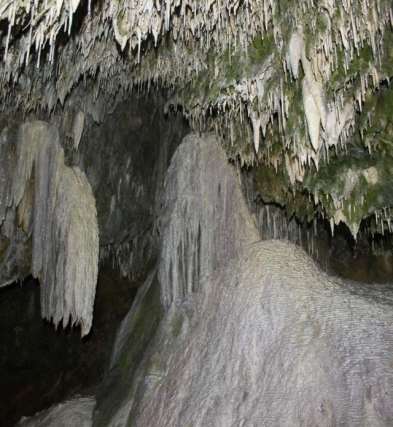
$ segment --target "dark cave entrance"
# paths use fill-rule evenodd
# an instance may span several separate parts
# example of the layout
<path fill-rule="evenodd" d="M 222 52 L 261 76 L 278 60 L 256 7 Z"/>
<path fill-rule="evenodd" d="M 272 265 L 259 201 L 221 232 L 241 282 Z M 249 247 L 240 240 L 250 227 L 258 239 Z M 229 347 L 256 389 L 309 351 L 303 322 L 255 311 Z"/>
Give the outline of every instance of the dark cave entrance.
<path fill-rule="evenodd" d="M 52 324 L 41 319 L 40 310 L 40 290 L 39 282 L 30 276 L 22 282 L 0 289 L 0 373 L 0 424 L 4 427 L 11 427 L 23 416 L 29 416 L 52 405 L 75 395 L 92 393 L 102 379 L 109 362 L 116 331 L 132 303 L 140 283 L 122 277 L 108 265 L 103 265 L 99 273 L 94 311 L 94 323 L 90 334 L 81 340 L 79 328 L 60 328 L 56 331 Z"/>

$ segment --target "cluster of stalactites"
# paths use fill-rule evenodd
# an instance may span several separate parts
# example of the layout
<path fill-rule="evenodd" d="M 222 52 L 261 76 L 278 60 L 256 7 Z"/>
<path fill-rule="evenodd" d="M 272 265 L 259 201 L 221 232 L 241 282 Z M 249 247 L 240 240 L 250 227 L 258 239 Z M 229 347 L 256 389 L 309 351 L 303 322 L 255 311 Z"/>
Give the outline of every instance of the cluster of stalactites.
<path fill-rule="evenodd" d="M 275 2 L 269 9 L 272 19 L 264 24 L 265 31 L 245 31 L 250 37 L 243 44 L 239 42 L 242 36 L 231 39 L 230 49 L 226 54 L 229 58 L 219 57 L 208 65 L 202 48 L 198 44 L 189 55 L 182 45 L 173 47 L 170 57 L 167 52 L 159 51 L 153 64 L 148 55 L 133 75 L 137 82 L 162 82 L 177 89 L 186 86 L 184 92 L 178 90 L 172 102 L 184 106 L 183 110 L 195 129 L 213 128 L 233 144 L 235 129 L 244 128 L 242 140 L 249 140 L 250 129 L 255 153 L 239 148 L 241 161 L 247 164 L 254 163 L 258 157 L 276 167 L 285 166 L 291 185 L 302 181 L 308 168 L 313 167 L 319 168 L 321 161 L 329 160 L 329 150 L 333 147 L 335 151 L 343 149 L 352 136 L 356 125 L 356 112 L 361 111 L 366 98 L 390 77 L 381 66 L 386 48 L 383 41 L 385 33 L 391 30 L 393 22 L 392 5 L 388 2 L 348 1 L 344 2 L 331 0 L 315 6 L 312 2 L 295 2 L 293 9 L 278 12 L 280 1 Z M 226 67 L 231 67 L 230 55 L 248 57 L 249 43 L 256 35 L 272 45 L 264 60 L 252 67 L 253 71 L 233 80 L 226 78 Z M 198 79 L 199 74 L 212 81 L 207 90 L 214 86 L 220 90 L 212 95 L 206 94 L 204 88 L 190 98 L 187 83 L 191 80 Z M 371 47 L 372 57 L 368 63 L 357 71 L 357 80 L 350 73 L 350 68 L 366 47 Z M 265 137 L 268 127 L 275 127 L 283 146 L 280 152 L 271 153 L 269 142 Z M 333 81 L 335 71 L 343 69 L 344 78 L 338 83 Z M 300 85 L 300 98 L 293 99 L 293 91 Z M 251 9 L 255 2 L 249 2 Z"/>
<path fill-rule="evenodd" d="M 57 37 L 63 31 L 70 36 L 74 15 L 79 5 L 80 0 L 49 0 L 43 1 L 35 0 L 17 1 L 3 1 L 0 7 L 0 20 L 7 20 L 8 26 L 4 43 L 4 61 L 6 66 L 10 69 L 20 67 L 24 64 L 28 65 L 31 59 L 33 50 L 36 54 L 36 64 L 39 68 L 41 58 L 41 54 L 48 44 L 49 46 L 49 61 L 53 64 Z M 89 6 L 90 9 L 90 0 L 88 0 Z"/>
<path fill-rule="evenodd" d="M 53 62 L 57 40 L 60 33 L 71 34 L 74 16 L 78 9 L 85 14 L 86 27 L 92 23 L 104 27 L 106 22 L 110 23 L 112 33 L 123 51 L 127 47 L 140 59 L 142 42 L 152 36 L 155 46 L 164 34 L 171 32 L 174 40 L 188 42 L 197 39 L 209 47 L 214 44 L 219 46 L 242 33 L 247 37 L 252 36 L 251 32 L 261 31 L 272 18 L 275 7 L 275 2 L 268 0 L 249 1 L 231 0 L 218 1 L 214 0 L 199 1 L 195 0 L 125 0 L 115 1 L 107 0 L 100 4 L 91 0 L 84 2 L 80 0 L 49 0 L 43 1 L 33 0 L 11 2 L 4 1 L 0 8 L 0 19 L 8 21 L 8 30 L 6 34 L 4 60 L 9 63 L 17 59 L 18 63 L 29 63 L 33 46 L 38 56 L 49 45 L 49 61 Z M 236 26 L 240 23 L 248 24 L 249 32 L 245 32 Z M 92 25 L 87 31 L 97 32 Z M 18 49 L 11 50 L 14 44 Z M 17 55 L 8 57 L 11 52 Z M 80 34 L 81 39 L 87 34 Z M 21 37 L 19 30 L 23 28 Z"/>
<path fill-rule="evenodd" d="M 383 81 L 392 77 L 382 66 L 386 49 L 384 45 L 385 33 L 392 31 L 393 21 L 392 3 L 388 0 L 324 0 L 320 2 L 309 0 L 294 1 L 272 0 L 165 0 L 105 1 L 83 3 L 77 0 L 6 2 L 0 9 L 0 17 L 9 21 L 8 31 L 4 40 L 4 56 L 0 72 L 3 106 L 11 105 L 28 110 L 45 107 L 51 112 L 59 101 L 63 105 L 71 92 L 80 98 L 80 109 L 98 121 L 133 90 L 148 91 L 152 85 L 172 88 L 175 95 L 171 102 L 182 107 L 193 128 L 200 130 L 213 129 L 220 135 L 224 135 L 243 165 L 263 161 L 277 169 L 284 167 L 291 186 L 302 183 L 307 171 L 329 160 L 330 150 L 345 150 L 356 128 L 356 113 L 361 110 L 366 99 Z M 242 64 L 249 63 L 250 46 L 256 40 L 262 40 L 263 56 L 234 78 L 228 78 L 227 70 L 233 57 L 240 56 Z M 351 67 L 368 46 L 373 56 L 357 72 L 357 78 L 352 78 Z M 79 16 L 74 36 L 67 39 L 67 34 L 73 31 L 73 19 L 78 10 Z M 55 46 L 61 32 L 67 42 L 57 52 Z M 209 81 L 202 90 L 192 83 L 201 78 Z M 344 68 L 344 79 L 334 83 L 335 74 Z M 337 212 L 334 223 L 345 218 Z M 22 70 L 34 56 L 34 63 Z M 85 90 L 78 83 L 84 80 Z M 215 94 L 207 93 L 213 86 Z"/>
<path fill-rule="evenodd" d="M 336 22 L 332 22 L 334 9 L 329 9 L 325 19 L 326 29 L 321 40 L 317 41 L 307 57 L 305 38 L 301 22 L 292 34 L 289 43 L 286 61 L 289 69 L 294 79 L 301 79 L 303 107 L 310 145 L 297 152 L 297 159 L 301 166 L 309 163 L 311 158 L 318 169 L 322 151 L 328 153 L 330 147 L 345 144 L 352 133 L 355 122 L 355 113 L 356 109 L 361 111 L 369 89 L 374 90 L 379 87 L 382 81 L 392 76 L 380 74 L 379 67 L 383 50 L 383 35 L 388 25 L 392 25 L 392 8 L 385 10 L 385 14 L 381 16 L 381 2 L 360 3 L 360 13 L 354 16 L 354 11 L 349 8 L 350 2 L 334 16 Z M 338 87 L 332 97 L 328 99 L 325 93 L 325 88 L 329 83 L 332 73 L 338 68 L 338 55 L 340 48 L 344 55 L 343 66 L 346 73 L 351 63 L 359 54 L 360 49 L 370 44 L 372 51 L 373 59 L 364 70 L 359 70 L 359 82 L 350 82 L 353 86 L 349 96 L 346 92 L 346 87 Z M 296 180 L 302 181 L 304 170 L 298 165 L 294 167 L 287 161 L 287 171 L 292 183 Z M 351 21 L 345 22 L 345 7 L 347 5 L 347 18 Z M 304 72 L 300 78 L 300 63 Z M 339 33 L 335 35 L 334 26 Z"/>
<path fill-rule="evenodd" d="M 61 322 L 65 328 L 69 323 L 80 325 L 82 337 L 89 332 L 92 324 L 94 302 L 98 271 L 98 256 L 99 246 L 97 218 L 95 200 L 90 186 L 85 175 L 79 168 L 66 166 L 64 162 L 64 152 L 60 145 L 57 129 L 43 122 L 32 122 L 21 125 L 17 145 L 17 167 L 12 181 L 13 207 L 18 213 L 18 220 L 32 236 L 32 274 L 41 281 L 41 310 L 43 318 L 53 321 L 56 326 Z"/>
<path fill-rule="evenodd" d="M 343 2 L 329 1 L 320 8 L 321 16 L 301 18 L 293 9 L 294 24 L 289 33 L 288 42 L 281 47 L 277 43 L 253 75 L 245 77 L 235 82 L 229 82 L 214 101 L 214 106 L 220 118 L 216 119 L 215 127 L 227 129 L 221 133 L 232 136 L 234 127 L 239 127 L 239 119 L 244 122 L 244 112 L 248 115 L 253 134 L 252 139 L 256 154 L 260 151 L 261 139 L 265 137 L 267 127 L 277 120 L 277 128 L 283 146 L 280 155 L 269 157 L 269 146 L 260 155 L 277 169 L 279 163 L 285 166 L 291 183 L 302 182 L 306 169 L 312 165 L 318 169 L 321 159 L 328 159 L 330 147 L 343 148 L 354 131 L 356 111 L 361 110 L 367 96 L 383 82 L 391 77 L 382 71 L 380 66 L 384 49 L 383 38 L 385 31 L 390 31 L 393 23 L 392 6 L 385 2 Z M 342 65 L 345 74 L 349 69 L 351 64 L 360 55 L 360 50 L 367 46 L 371 47 L 373 58 L 365 68 L 359 71 L 359 81 L 349 81 L 341 86 L 333 87 L 333 94 L 326 95 L 326 88 L 334 85 L 330 80 L 334 72 Z M 203 121 L 203 116 L 208 117 L 210 105 L 197 102 L 193 117 L 196 123 Z M 299 131 L 306 124 L 306 134 L 293 129 L 288 130 L 287 120 L 300 110 L 302 116 L 299 121 Z M 289 93 L 298 83 L 301 88 L 301 106 L 297 105 L 300 100 L 292 101 Z M 316 24 L 317 19 L 323 19 L 325 29 L 317 31 Z M 303 27 L 307 25 L 315 34 L 310 42 L 310 33 L 306 35 Z M 257 157 L 244 155 L 243 159 L 245 163 L 252 163 Z"/>
<path fill-rule="evenodd" d="M 45 95 L 44 105 L 52 107 L 57 99 L 63 100 L 81 78 L 91 76 L 97 79 L 95 93 L 102 89 L 117 94 L 123 86 L 128 90 L 136 84 L 159 79 L 163 85 L 184 82 L 199 72 L 201 65 L 199 51 L 205 53 L 212 49 L 220 52 L 228 48 L 246 51 L 251 42 L 257 37 L 273 36 L 276 51 L 285 50 L 289 32 L 301 26 L 304 19 L 315 27 L 319 15 L 326 21 L 327 29 L 323 35 L 317 33 L 314 41 L 317 65 L 322 79 L 326 79 L 333 68 L 338 49 L 343 47 L 345 51 L 345 60 L 349 64 L 354 54 L 365 43 L 371 44 L 377 60 L 379 51 L 378 35 L 385 30 L 387 22 L 392 20 L 392 8 L 388 1 L 350 0 L 326 0 L 320 4 L 304 0 L 293 2 L 293 7 L 288 7 L 288 2 L 268 0 L 250 0 L 243 2 L 239 0 L 197 0 L 155 0 L 114 1 L 107 0 L 99 4 L 77 0 L 24 1 L 6 2 L 0 8 L 0 19 L 8 21 L 8 30 L 3 39 L 4 49 L 3 62 L 0 72 L 0 80 L 5 87 L 12 81 L 17 84 L 22 83 L 21 92 L 26 92 L 26 99 L 35 94 L 34 85 L 42 91 L 56 72 L 56 82 Z M 170 62 L 162 64 L 142 60 L 158 45 L 159 58 L 181 56 L 178 69 Z M 67 44 L 56 52 L 56 46 L 60 34 L 67 36 L 73 31 L 73 20 L 77 10 L 83 18 L 73 38 L 68 38 Z M 39 73 L 21 70 L 34 57 L 34 67 L 44 63 Z M 165 43 L 159 42 L 167 32 L 173 41 L 171 52 L 166 52 Z M 114 39 L 127 54 L 125 62 L 114 45 Z M 135 65 L 141 62 L 140 70 L 136 70 Z M 46 83 L 44 87 L 40 86 L 40 79 Z M 315 130 L 311 137 L 315 143 Z M 311 9 L 313 16 L 306 15 Z M 55 71 L 53 64 L 56 56 Z"/>

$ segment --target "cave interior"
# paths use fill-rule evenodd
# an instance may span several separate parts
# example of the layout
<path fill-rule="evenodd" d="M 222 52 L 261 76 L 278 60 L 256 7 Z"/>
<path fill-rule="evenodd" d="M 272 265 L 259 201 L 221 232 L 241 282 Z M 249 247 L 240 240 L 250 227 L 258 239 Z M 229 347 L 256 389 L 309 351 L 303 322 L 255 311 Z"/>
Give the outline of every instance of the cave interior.
<path fill-rule="evenodd" d="M 140 426 L 145 427 L 226 426 L 393 426 L 393 32 L 393 6 L 391 0 L 1 0 L 0 13 L 0 425 L 6 427 Z"/>

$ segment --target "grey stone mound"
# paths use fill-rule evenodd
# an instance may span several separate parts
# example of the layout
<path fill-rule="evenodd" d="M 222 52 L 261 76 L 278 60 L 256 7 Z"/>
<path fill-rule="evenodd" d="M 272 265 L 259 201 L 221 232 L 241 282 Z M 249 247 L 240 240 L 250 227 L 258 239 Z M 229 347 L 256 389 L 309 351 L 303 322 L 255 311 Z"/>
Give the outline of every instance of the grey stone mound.
<path fill-rule="evenodd" d="M 81 397 L 61 403 L 41 412 L 40 412 L 29 418 L 22 418 L 17 425 L 17 427 L 90 427 L 91 423 L 92 415 L 95 404 L 94 398 L 90 397 Z"/>
<path fill-rule="evenodd" d="M 139 426 L 336 426 L 391 426 L 393 422 L 393 373 L 392 369 L 393 339 L 393 294 L 388 288 L 354 284 L 331 278 L 320 271 L 304 252 L 293 244 L 277 241 L 259 241 L 251 217 L 247 213 L 234 173 L 217 143 L 209 137 L 205 139 L 191 136 L 180 147 L 174 157 L 167 176 L 166 197 L 168 207 L 162 223 L 163 249 L 160 267 L 161 293 L 166 312 L 133 381 L 133 395 L 127 397 L 129 413 L 127 424 Z M 194 244 L 198 227 L 206 243 Z M 195 257 L 202 274 L 191 274 Z M 110 425 L 118 425 L 116 416 Z"/>

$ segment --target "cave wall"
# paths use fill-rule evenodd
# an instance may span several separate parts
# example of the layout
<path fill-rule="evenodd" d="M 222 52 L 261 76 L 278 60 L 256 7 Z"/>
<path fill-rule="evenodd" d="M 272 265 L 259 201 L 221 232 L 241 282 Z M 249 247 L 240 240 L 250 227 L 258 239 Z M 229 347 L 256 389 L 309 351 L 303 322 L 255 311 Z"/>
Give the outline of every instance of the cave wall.
<path fill-rule="evenodd" d="M 101 123 L 93 123 L 86 129 L 77 152 L 71 155 L 73 159 L 86 173 L 96 198 L 100 233 L 100 259 L 104 262 L 109 262 L 125 276 L 136 278 L 144 275 L 154 261 L 157 254 L 157 244 L 154 223 L 159 210 L 160 194 L 166 171 L 173 153 L 187 130 L 187 126 L 182 116 L 171 114 L 167 117 L 164 113 L 165 98 L 158 94 L 156 97 L 134 97 L 118 106 L 116 110 Z"/>
<path fill-rule="evenodd" d="M 143 182 L 145 171 L 137 165 L 129 166 L 127 153 L 111 151 L 112 140 L 123 139 L 121 126 L 114 128 L 113 112 L 118 105 L 136 91 L 146 94 L 157 87 L 168 89 L 172 94 L 164 107 L 181 111 L 195 131 L 215 131 L 229 158 L 243 166 L 256 168 L 262 195 L 303 221 L 321 217 L 329 221 L 332 232 L 340 223 L 345 223 L 356 240 L 363 221 L 371 235 L 391 232 L 392 134 L 392 34 L 393 13 L 391 0 L 327 0 L 315 2 L 307 0 L 266 0 L 193 2 L 114 1 L 86 2 L 60 0 L 56 2 L 17 1 L 5 3 L 0 12 L 3 47 L 0 80 L 2 104 L 11 112 L 51 116 L 51 124 L 57 128 L 65 155 L 65 174 L 80 164 L 89 177 L 99 209 L 98 220 L 103 239 L 100 249 L 101 260 L 110 262 L 130 277 L 143 277 L 159 253 L 169 264 L 158 267 L 158 279 L 165 288 L 159 298 L 166 308 L 199 288 L 200 266 L 210 272 L 238 251 L 229 245 L 221 254 L 220 239 L 200 238 L 199 225 L 212 222 L 220 210 L 205 211 L 206 217 L 199 219 L 194 210 L 206 207 L 192 200 L 175 205 L 175 217 L 182 227 L 164 225 L 172 219 L 163 217 L 167 253 L 162 252 L 157 240 L 159 228 L 154 226 L 158 208 L 148 209 L 158 200 Z M 4 284 L 44 263 L 39 260 L 30 267 L 26 261 L 38 254 L 24 229 L 33 205 L 29 181 L 20 209 L 20 222 L 14 231 L 8 231 L 0 243 L 6 264 Z M 113 124 L 107 122 L 105 142 L 93 123 L 104 121 L 111 116 Z M 90 313 L 82 318 L 76 313 L 85 333 L 91 322 Z M 68 308 L 46 316 L 58 322 L 64 310 L 67 323 Z M 157 180 L 164 168 L 149 163 Z M 101 152 L 113 167 L 107 168 L 100 161 Z M 13 229 L 13 218 L 4 222 L 4 229 Z M 91 310 L 92 290 L 90 286 L 89 304 L 80 311 Z M 210 254 L 206 259 L 198 259 L 199 250 Z M 95 139 L 104 143 L 85 149 Z M 127 222 L 128 212 L 135 221 L 132 227 Z M 283 222 L 284 233 L 293 233 Z M 168 159 L 165 150 L 158 159 Z M 134 128 L 137 122 L 126 117 Z M 132 197 L 127 197 L 129 183 Z M 233 228 L 229 220 L 224 226 Z M 73 218 L 70 211 L 64 218 Z M 378 409 L 376 417 L 385 412 Z M 90 136 L 84 144 L 84 134 Z M 205 191 L 210 196 L 208 184 Z"/>

